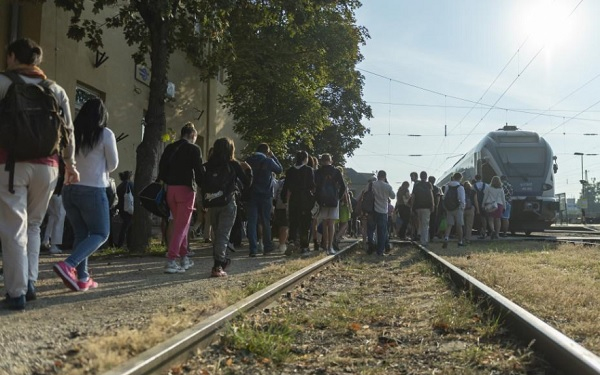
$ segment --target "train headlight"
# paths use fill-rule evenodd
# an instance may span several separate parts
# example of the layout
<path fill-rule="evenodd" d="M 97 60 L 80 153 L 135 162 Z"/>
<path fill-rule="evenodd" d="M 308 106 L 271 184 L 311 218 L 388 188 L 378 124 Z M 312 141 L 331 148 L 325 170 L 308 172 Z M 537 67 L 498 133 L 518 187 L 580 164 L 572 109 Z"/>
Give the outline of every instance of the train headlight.
<path fill-rule="evenodd" d="M 550 190 L 554 187 L 552 185 L 545 183 L 543 185 L 543 190 L 546 191 Z"/>

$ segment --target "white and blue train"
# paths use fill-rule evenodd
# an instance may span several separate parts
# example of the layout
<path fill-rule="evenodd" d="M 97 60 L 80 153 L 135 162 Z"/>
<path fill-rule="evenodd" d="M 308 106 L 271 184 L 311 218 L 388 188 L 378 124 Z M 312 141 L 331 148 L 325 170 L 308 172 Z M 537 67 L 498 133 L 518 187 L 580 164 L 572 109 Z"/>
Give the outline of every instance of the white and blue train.
<path fill-rule="evenodd" d="M 524 232 L 528 235 L 535 231 L 543 231 L 555 222 L 559 208 L 559 200 L 555 196 L 555 180 L 554 175 L 558 169 L 553 151 L 547 142 L 535 132 L 519 130 L 514 126 L 506 126 L 496 131 L 488 133 L 477 145 L 460 159 L 446 172 L 439 179 L 437 185 L 442 186 L 449 182 L 452 175 L 456 172 L 462 173 L 464 179 L 473 180 L 476 174 L 480 174 L 484 182 L 489 183 L 493 176 L 500 176 L 505 175 L 513 187 L 512 206 L 509 229 L 513 234 L 518 231 Z"/>

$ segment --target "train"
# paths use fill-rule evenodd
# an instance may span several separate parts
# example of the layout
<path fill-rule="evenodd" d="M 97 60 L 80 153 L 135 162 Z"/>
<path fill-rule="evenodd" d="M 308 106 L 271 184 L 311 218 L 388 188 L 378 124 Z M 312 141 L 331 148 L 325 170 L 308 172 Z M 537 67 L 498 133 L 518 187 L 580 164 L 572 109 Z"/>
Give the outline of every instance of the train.
<path fill-rule="evenodd" d="M 523 232 L 527 235 L 547 229 L 556 221 L 559 210 L 559 200 L 555 195 L 555 175 L 558 170 L 557 159 L 548 143 L 536 132 L 521 130 L 514 126 L 507 125 L 497 130 L 488 133 L 475 147 L 465 154 L 447 171 L 441 176 L 436 185 L 441 187 L 448 183 L 455 172 L 459 172 L 463 175 L 463 179 L 473 180 L 477 174 L 481 175 L 484 182 L 489 183 L 493 176 L 506 176 L 513 188 L 511 215 L 509 222 L 509 230 L 513 235 L 517 232 Z"/>

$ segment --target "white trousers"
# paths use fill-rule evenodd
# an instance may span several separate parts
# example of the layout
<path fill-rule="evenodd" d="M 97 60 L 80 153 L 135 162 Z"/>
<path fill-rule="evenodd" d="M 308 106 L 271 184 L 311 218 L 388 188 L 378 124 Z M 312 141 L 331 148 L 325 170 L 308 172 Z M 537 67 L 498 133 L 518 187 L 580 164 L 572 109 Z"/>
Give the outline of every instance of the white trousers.
<path fill-rule="evenodd" d="M 66 212 L 62 202 L 62 196 L 53 194 L 48 205 L 47 214 L 48 218 L 46 227 L 44 232 L 43 243 L 50 243 L 54 245 L 62 244 L 62 242 Z"/>
<path fill-rule="evenodd" d="M 58 168 L 45 165 L 22 162 L 18 162 L 15 167 L 14 182 L 14 195 L 8 191 L 9 173 L 4 170 L 5 164 L 0 165 L 0 240 L 2 244 L 2 252 L 5 288 L 10 297 L 16 298 L 26 293 L 28 280 L 36 281 L 38 277 L 38 270 L 40 246 L 40 227 L 46 212 L 51 195 L 56 185 L 58 174 Z"/>

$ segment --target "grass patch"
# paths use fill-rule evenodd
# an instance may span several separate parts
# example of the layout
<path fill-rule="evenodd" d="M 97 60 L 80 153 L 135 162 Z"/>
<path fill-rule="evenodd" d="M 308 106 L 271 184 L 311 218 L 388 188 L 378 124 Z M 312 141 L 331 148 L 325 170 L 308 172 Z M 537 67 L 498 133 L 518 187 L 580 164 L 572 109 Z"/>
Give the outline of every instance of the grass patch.
<path fill-rule="evenodd" d="M 597 316 L 600 306 L 600 253 L 599 248 L 572 244 L 552 244 L 537 242 L 501 242 L 473 243 L 466 250 L 443 254 L 453 263 L 523 307 L 575 340 L 594 353 L 600 354 L 600 336 L 593 333 L 600 332 L 600 321 Z"/>
<path fill-rule="evenodd" d="M 230 325 L 226 330 L 221 339 L 221 343 L 233 350 L 244 350 L 262 359 L 267 358 L 277 364 L 282 362 L 289 358 L 291 347 L 297 333 L 297 329 L 291 326 L 284 321 L 280 321 L 272 323 L 262 324 L 252 321 L 242 320 L 238 322 Z"/>
<path fill-rule="evenodd" d="M 273 264 L 253 273 L 247 274 L 242 277 L 250 281 L 247 285 L 239 284 L 230 284 L 226 287 L 211 289 L 207 296 L 207 300 L 201 302 L 184 300 L 175 305 L 168 308 L 166 312 L 160 312 L 149 318 L 148 323 L 143 329 L 136 329 L 129 327 L 123 327 L 101 336 L 85 339 L 70 351 L 75 354 L 66 362 L 56 364 L 62 369 L 60 374 L 71 375 L 82 374 L 82 368 L 87 373 L 102 373 L 124 362 L 128 359 L 160 343 L 166 339 L 194 325 L 213 314 L 239 301 L 275 280 L 279 279 L 304 267 L 312 261 L 303 259 L 294 259 L 281 264 Z M 255 338 L 249 341 L 256 352 L 261 354 L 263 350 L 274 350 L 268 345 L 274 345 L 278 343 L 273 339 L 266 338 L 270 333 L 276 336 L 281 336 L 286 333 L 285 326 L 280 327 L 272 326 L 262 332 L 263 339 L 258 333 Z M 274 354 L 273 361 L 284 357 L 285 351 L 282 345 Z M 249 339 L 251 326 L 245 326 L 244 331 Z"/>

